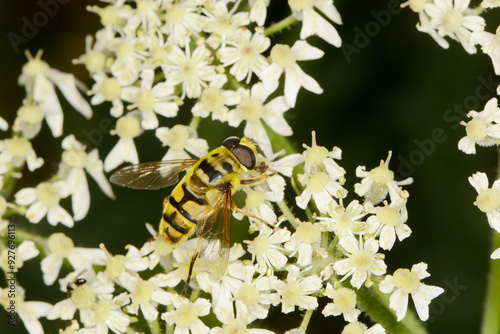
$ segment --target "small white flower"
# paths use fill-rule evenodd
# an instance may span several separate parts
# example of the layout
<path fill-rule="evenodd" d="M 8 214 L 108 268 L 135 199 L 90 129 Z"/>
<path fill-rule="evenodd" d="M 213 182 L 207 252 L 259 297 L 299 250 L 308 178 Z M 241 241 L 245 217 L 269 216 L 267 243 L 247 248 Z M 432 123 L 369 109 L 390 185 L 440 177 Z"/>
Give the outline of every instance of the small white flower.
<path fill-rule="evenodd" d="M 189 43 L 189 39 L 192 33 L 199 33 L 202 28 L 203 18 L 199 13 L 198 0 L 187 0 L 180 2 L 176 2 L 164 1 L 161 9 L 165 11 L 165 15 L 164 19 L 165 23 L 161 30 L 168 38 L 167 42 L 171 45 L 178 45 L 182 48 Z"/>
<path fill-rule="evenodd" d="M 339 244 L 344 250 L 348 258 L 336 261 L 334 265 L 334 269 L 338 275 L 344 275 L 341 282 L 352 275 L 350 282 L 352 286 L 359 289 L 369 279 L 372 274 L 379 276 L 385 273 L 387 267 L 383 260 L 379 258 L 379 254 L 377 252 L 379 248 L 378 240 L 371 238 L 363 242 L 360 235 L 359 242 L 352 234 L 348 234 L 340 239 Z"/>
<path fill-rule="evenodd" d="M 406 314 L 408 303 L 408 296 L 411 295 L 418 315 L 422 321 L 426 321 L 429 316 L 429 305 L 432 300 L 444 292 L 444 289 L 436 286 L 429 286 L 419 282 L 430 275 L 427 271 L 427 263 L 420 263 L 412 266 L 411 271 L 407 269 L 399 269 L 394 272 L 393 276 L 387 275 L 383 281 L 379 285 L 381 291 L 385 293 L 392 293 L 389 307 L 395 311 L 397 316 L 398 321 L 402 320 Z"/>
<path fill-rule="evenodd" d="M 496 249 L 491 255 L 490 258 L 495 259 L 499 259 L 500 257 L 500 248 Z"/>
<path fill-rule="evenodd" d="M 444 37 L 448 36 L 455 40 L 460 42 L 466 51 L 471 54 L 473 54 L 477 51 L 471 38 L 471 32 L 484 31 L 485 21 L 481 16 L 475 15 L 468 7 L 471 0 L 443 0 L 432 3 L 428 2 L 425 6 L 425 11 L 430 17 L 430 24 L 436 29 L 439 36 Z"/>
<path fill-rule="evenodd" d="M 241 30 L 240 28 L 234 41 L 227 41 L 228 46 L 219 49 L 221 62 L 224 67 L 232 65 L 229 72 L 235 77 L 237 81 L 244 81 L 248 84 L 249 83 L 253 73 L 255 73 L 261 79 L 261 72 L 269 65 L 266 59 L 262 54 L 270 45 L 270 39 L 266 37 L 261 33 L 255 32 L 253 37 L 249 29 Z"/>
<path fill-rule="evenodd" d="M 162 142 L 162 146 L 169 146 L 169 149 L 162 159 L 162 160 L 185 159 L 189 159 L 192 157 L 186 152 L 188 152 L 199 158 L 205 156 L 208 152 L 208 145 L 205 139 L 197 138 L 196 131 L 190 127 L 178 124 L 171 128 L 165 127 L 157 128 L 155 132 L 158 139 Z"/>
<path fill-rule="evenodd" d="M 384 200 L 384 206 L 377 208 L 376 215 L 370 216 L 367 220 L 367 233 L 377 236 L 380 235 L 380 246 L 385 250 L 390 250 L 394 244 L 397 236 L 400 241 L 406 238 L 411 234 L 411 230 L 405 223 L 407 219 L 407 214 L 405 218 L 406 210 L 402 211 L 405 206 L 404 201 L 398 201 L 394 202 L 389 205 Z"/>
<path fill-rule="evenodd" d="M 104 102 L 111 102 L 112 106 L 110 110 L 110 114 L 115 117 L 120 117 L 123 113 L 123 103 L 121 99 L 120 99 L 122 91 L 122 86 L 118 80 L 113 77 L 108 77 L 104 72 L 100 71 L 92 75 L 95 83 L 91 90 L 87 92 L 89 95 L 93 95 L 91 101 L 91 105 L 98 105 Z"/>
<path fill-rule="evenodd" d="M 326 213 L 330 205 L 336 205 L 336 203 L 332 197 L 333 196 L 337 197 L 338 196 L 344 197 L 347 191 L 337 182 L 331 179 L 327 173 L 318 171 L 313 174 L 307 173 L 298 175 L 298 179 L 301 184 L 306 186 L 301 195 L 296 197 L 296 204 L 304 210 L 312 198 L 313 199 L 318 209 L 321 213 Z"/>
<path fill-rule="evenodd" d="M 288 313 L 294 311 L 296 306 L 306 309 L 314 309 L 318 307 L 317 298 L 309 295 L 319 290 L 322 286 L 322 281 L 317 275 L 311 275 L 304 277 L 300 277 L 300 268 L 294 265 L 289 265 L 287 268 L 288 274 L 286 279 L 286 283 L 282 281 L 276 281 L 276 290 L 280 293 L 281 297 L 282 313 Z"/>
<path fill-rule="evenodd" d="M 274 199 L 274 195 L 273 192 L 264 190 L 260 187 L 253 189 L 247 187 L 242 190 L 246 193 L 245 205 L 242 210 L 249 212 L 255 215 L 263 220 L 269 224 L 275 224 L 277 221 L 277 217 L 272 205 L 269 201 Z M 233 215 L 238 219 L 242 219 L 244 215 L 240 213 L 234 213 Z"/>
<path fill-rule="evenodd" d="M 483 8 L 495 8 L 500 7 L 500 1 L 498 0 L 483 0 L 480 5 Z"/>
<path fill-rule="evenodd" d="M 496 33 L 494 34 L 484 31 L 476 32 L 472 33 L 471 40 L 476 44 L 480 44 L 482 49 L 483 53 L 487 54 L 491 59 L 496 75 L 500 75 L 500 27 L 497 27 Z"/>
<path fill-rule="evenodd" d="M 365 230 L 365 223 L 359 220 L 366 215 L 365 208 L 356 200 L 352 200 L 347 207 L 331 205 L 328 209 L 328 213 L 330 217 L 318 217 L 320 227 L 322 227 L 323 231 L 333 231 L 337 236 L 342 237 L 350 233 L 357 234 L 362 234 Z"/>
<path fill-rule="evenodd" d="M 469 111 L 467 116 L 472 119 L 468 122 L 461 121 L 461 125 L 465 126 L 466 134 L 468 134 L 459 141 L 458 146 L 460 150 L 468 154 L 476 154 L 475 144 L 486 147 L 497 144 L 500 137 L 500 113 L 500 109 L 498 106 L 498 102 L 496 98 L 491 98 L 486 104 L 483 111 L 478 112 L 473 110 Z"/>
<path fill-rule="evenodd" d="M 10 272 L 16 272 L 23 267 L 25 261 L 34 258 L 39 255 L 39 251 L 36 247 L 34 242 L 30 240 L 25 240 L 19 245 L 15 251 L 15 268 L 16 269 L 12 270 L 12 262 L 9 263 L 9 254 L 12 260 L 12 250 L 9 250 L 9 248 L 5 248 L 0 254 L 0 267 L 5 273 Z"/>
<path fill-rule="evenodd" d="M 210 332 L 212 334 L 274 334 L 274 332 L 268 330 L 256 328 L 252 327 L 253 328 L 247 328 L 246 322 L 238 317 L 231 319 L 227 320 L 224 324 L 223 328 L 217 327 L 212 328 Z"/>
<path fill-rule="evenodd" d="M 262 73 L 262 78 L 263 82 L 266 87 L 274 87 L 283 73 L 285 73 L 284 94 L 287 102 L 291 107 L 295 107 L 296 100 L 299 89 L 302 87 L 316 94 L 321 94 L 323 90 L 316 81 L 315 79 L 305 73 L 298 65 L 297 61 L 318 59 L 322 57 L 324 52 L 317 48 L 313 47 L 303 40 L 298 40 L 291 48 L 287 45 L 277 44 L 271 49 L 271 65 L 266 68 Z"/>
<path fill-rule="evenodd" d="M 69 135 L 62 141 L 62 147 L 64 150 L 58 174 L 66 180 L 69 189 L 71 193 L 72 201 L 73 214 L 75 221 L 83 219 L 86 215 L 90 206 L 90 196 L 86 172 L 95 180 L 101 189 L 108 197 L 113 198 L 115 197 L 111 187 L 103 170 L 103 163 L 99 158 L 97 148 L 88 153 L 85 152 L 86 147 L 75 139 L 74 135 Z"/>
<path fill-rule="evenodd" d="M 126 255 L 119 254 L 113 255 L 106 249 L 105 245 L 101 243 L 100 248 L 105 252 L 106 258 L 101 265 L 104 264 L 106 265 L 105 273 L 110 279 L 114 280 L 118 280 L 123 273 L 127 270 L 135 272 L 143 271 L 149 268 L 149 259 L 142 254 L 138 249 L 130 245 L 127 246 L 128 251 Z"/>
<path fill-rule="evenodd" d="M 252 86 L 251 90 L 240 89 L 239 93 L 241 97 L 239 102 L 235 109 L 231 110 L 228 115 L 228 122 L 230 126 L 237 127 L 242 121 L 246 121 L 244 132 L 245 137 L 257 140 L 259 146 L 267 157 L 272 156 L 272 151 L 271 142 L 262 122 L 263 121 L 273 130 L 277 133 L 284 136 L 290 136 L 292 133 L 292 129 L 287 123 L 283 115 L 290 107 L 286 102 L 284 96 L 280 96 L 267 103 L 265 102 L 277 87 L 272 89 L 268 89 L 260 82 Z"/>
<path fill-rule="evenodd" d="M 211 114 L 213 120 L 218 120 L 222 122 L 227 122 L 228 118 L 228 106 L 232 106 L 238 104 L 241 96 L 232 90 L 224 90 L 222 89 L 228 80 L 226 75 L 217 74 L 212 77 L 212 80 L 207 87 L 203 90 L 199 99 L 191 111 L 194 116 L 199 116 L 205 118 Z"/>
<path fill-rule="evenodd" d="M 251 266 L 244 267 L 242 263 L 236 263 L 230 267 L 229 273 L 234 277 L 241 279 L 243 283 L 235 293 L 234 297 L 237 314 L 239 319 L 246 319 L 247 323 L 253 322 L 256 319 L 264 319 L 268 314 L 269 309 L 271 305 L 276 306 L 279 302 L 280 298 L 278 294 L 270 291 L 274 290 L 274 282 L 276 281 L 276 277 L 260 276 L 254 280 L 255 267 Z M 246 267 L 249 270 L 241 270 Z"/>
<path fill-rule="evenodd" d="M 203 26 L 204 31 L 211 34 L 206 43 L 213 49 L 218 49 L 220 45 L 225 48 L 227 40 L 234 40 L 236 32 L 239 27 L 247 26 L 250 22 L 249 17 L 249 13 L 245 11 L 235 12 L 238 8 L 239 2 L 234 3 L 230 11 L 229 11 L 225 2 L 212 2 L 206 4 L 202 10 L 206 17 L 204 17 Z"/>
<path fill-rule="evenodd" d="M 306 172 L 313 173 L 317 171 L 326 171 L 333 180 L 338 180 L 343 183 L 343 177 L 346 173 L 345 169 L 338 165 L 335 161 L 341 159 L 342 152 L 340 148 L 335 147 L 330 151 L 326 148 L 322 146 L 318 146 L 316 142 L 316 135 L 315 131 L 312 131 L 312 143 L 310 147 L 304 143 L 302 147 L 306 148 L 302 154 L 304 158 L 305 166 L 304 168 Z M 343 190 L 344 195 L 348 192 Z"/>
<path fill-rule="evenodd" d="M 174 296 L 172 299 L 173 306 L 175 307 L 175 310 L 163 313 L 160 317 L 170 325 L 175 325 L 175 329 L 174 334 L 188 333 L 197 334 L 207 334 L 211 330 L 198 318 L 210 314 L 210 300 L 199 298 L 193 303 L 187 299 L 179 296 Z"/>
<path fill-rule="evenodd" d="M 302 28 L 300 34 L 300 38 L 303 40 L 312 35 L 316 35 L 318 36 L 327 42 L 339 48 L 341 44 L 341 39 L 337 31 L 330 22 L 329 22 L 320 14 L 315 11 L 315 7 L 330 20 L 337 24 L 342 24 L 342 20 L 339 13 L 335 7 L 332 1 L 316 0 L 311 1 L 295 0 L 288 0 L 288 3 L 294 15 L 297 19 L 302 21 Z"/>
<path fill-rule="evenodd" d="M 43 119 L 45 118 L 45 114 L 35 102 L 30 103 L 25 99 L 22 106 L 18 109 L 16 118 L 13 126 L 13 130 L 17 132 L 21 131 L 23 136 L 29 139 L 33 138 L 38 134 L 41 129 Z"/>
<path fill-rule="evenodd" d="M 137 108 L 141 113 L 142 118 L 141 125 L 143 129 L 154 129 L 158 127 L 159 122 L 156 114 L 159 114 L 165 117 L 174 117 L 177 115 L 178 107 L 177 103 L 170 101 L 175 98 L 173 97 L 174 92 L 173 85 L 167 82 L 162 82 L 154 84 L 154 71 L 150 69 L 146 69 L 141 72 L 141 87 L 129 86 L 122 89 L 121 98 L 126 101 L 133 103 L 127 107 L 130 110 Z"/>
<path fill-rule="evenodd" d="M 251 22 L 256 22 L 258 26 L 263 26 L 265 22 L 267 14 L 267 8 L 270 4 L 270 0 L 249 0 L 250 8 L 251 6 L 250 13 L 250 18 Z"/>
<path fill-rule="evenodd" d="M 500 233 L 500 180 L 496 180 L 493 184 L 491 188 L 488 188 L 488 178 L 485 173 L 477 172 L 467 179 L 476 190 L 478 194 L 474 203 L 482 212 L 486 213 L 490 227 L 493 228 Z"/>
<path fill-rule="evenodd" d="M 7 122 L 4 118 L 0 117 L 0 130 L 5 131 L 7 130 L 9 126 Z"/>
<path fill-rule="evenodd" d="M 15 311 L 24 325 L 28 334 L 43 334 L 44 330 L 39 320 L 40 317 L 45 317 L 52 307 L 52 305 L 48 303 L 39 301 L 25 301 L 25 290 L 20 285 L 16 284 L 15 291 L 15 300 L 11 296 L 13 291 L 8 288 L 0 289 L 0 304 L 6 310 L 12 309 L 11 301 L 15 301 Z M 10 320 L 8 315 L 5 321 Z M 14 325 L 18 326 L 17 321 Z M 13 317 L 17 317 L 15 313 Z"/>
<path fill-rule="evenodd" d="M 254 240 L 250 241 L 245 240 L 244 242 L 248 244 L 248 250 L 252 255 L 252 260 L 257 262 L 256 267 L 257 273 L 265 273 L 270 268 L 281 269 L 287 262 L 287 257 L 282 253 L 286 251 L 282 246 L 282 244 L 290 240 L 290 232 L 284 228 L 280 228 L 274 233 L 269 227 L 262 225 L 261 229 L 258 236 Z"/>
<path fill-rule="evenodd" d="M 95 264 L 101 264 L 105 258 L 104 252 L 99 249 L 75 247 L 73 241 L 68 237 L 62 233 L 53 233 L 47 240 L 47 255 L 41 262 L 41 266 L 43 274 L 44 283 L 47 285 L 52 285 L 57 278 L 64 259 L 67 258 L 74 270 L 79 270 L 85 268 L 85 270 Z"/>
<path fill-rule="evenodd" d="M 379 324 L 377 324 L 369 328 L 365 324 L 358 322 L 354 322 L 346 325 L 341 333 L 342 334 L 386 334 L 386 332 L 384 328 Z"/>
<path fill-rule="evenodd" d="M 104 171 L 108 172 L 115 168 L 123 162 L 129 162 L 136 165 L 139 161 L 138 154 L 133 139 L 142 133 L 139 114 L 135 113 L 131 113 L 128 115 L 120 117 L 117 121 L 115 129 L 111 131 L 111 135 L 116 135 L 120 138 L 117 143 L 107 156 L 104 162 Z"/>
<path fill-rule="evenodd" d="M 159 311 L 153 306 L 157 303 L 167 305 L 172 302 L 172 294 L 165 291 L 160 288 L 166 286 L 164 278 L 167 275 L 163 274 L 158 274 L 146 280 L 126 272 L 120 276 L 120 282 L 130 293 L 130 298 L 132 303 L 127 306 L 126 309 L 129 313 L 137 315 L 140 308 L 145 319 L 151 321 L 157 319 Z"/>
<path fill-rule="evenodd" d="M 89 119 L 92 115 L 92 110 L 90 106 L 77 89 L 77 82 L 72 74 L 64 73 L 50 67 L 45 61 L 41 60 L 42 53 L 40 50 L 34 58 L 27 50 L 28 63 L 23 66 L 22 73 L 18 80 L 21 85 L 25 86 L 27 92 L 39 106 L 44 113 L 48 124 L 54 137 L 58 137 L 62 134 L 63 116 L 62 108 L 56 93 L 54 85 L 55 84 L 69 103 L 78 111 L 83 115 Z"/>
<path fill-rule="evenodd" d="M 411 177 L 401 181 L 394 181 L 394 172 L 388 169 L 389 162 L 392 156 L 392 151 L 389 151 L 386 161 L 381 160 L 380 165 L 367 172 L 365 166 L 358 166 L 356 169 L 356 176 L 362 178 L 361 183 L 357 183 L 354 187 L 356 194 L 363 197 L 374 204 L 381 202 L 386 196 L 388 192 L 393 203 L 398 200 L 405 200 L 408 196 L 407 192 L 403 191 L 399 185 L 406 185 L 410 184 L 414 181 Z"/>
<path fill-rule="evenodd" d="M 94 272 L 89 267 L 81 273 L 85 272 L 85 280 L 83 284 L 74 284 L 74 281 L 79 278 L 84 278 L 79 275 L 80 271 L 71 273 L 65 278 L 58 280 L 61 286 L 61 290 L 66 291 L 69 297 L 55 304 L 47 315 L 47 319 L 52 320 L 56 319 L 69 320 L 73 319 L 76 311 L 79 310 L 80 320 L 86 327 L 94 324 L 96 315 L 94 309 L 98 300 L 104 296 L 110 296 L 114 291 L 114 286 L 107 276 L 101 273 L 96 276 Z"/>
<path fill-rule="evenodd" d="M 328 316 L 332 315 L 337 316 L 343 314 L 345 320 L 349 322 L 356 322 L 358 317 L 361 312 L 360 310 L 356 309 L 356 295 L 354 291 L 350 289 L 342 287 L 338 289 L 334 289 L 330 283 L 328 283 L 324 294 L 333 300 L 333 303 L 328 303 L 322 311 L 323 315 Z"/>
<path fill-rule="evenodd" d="M 9 139 L 0 140 L 0 174 L 6 173 L 9 169 L 21 167 L 26 162 L 27 166 L 30 171 L 34 171 L 43 165 L 44 160 L 36 155 L 31 143 L 27 138 L 15 136 Z"/>
<path fill-rule="evenodd" d="M 20 205 L 29 206 L 25 214 L 26 218 L 32 223 L 39 223 L 42 218 L 46 216 L 49 223 L 54 226 L 61 223 L 69 227 L 73 227 L 74 221 L 69 213 L 59 205 L 60 199 L 69 196 L 69 189 L 67 184 L 61 180 L 55 183 L 43 182 L 37 185 L 36 188 L 26 188 L 22 189 L 15 194 L 16 202 Z"/>
<path fill-rule="evenodd" d="M 189 98 L 197 98 L 201 96 L 202 88 L 207 86 L 207 82 L 211 81 L 215 71 L 214 67 L 211 63 L 211 56 L 210 52 L 204 45 L 200 45 L 191 53 L 188 45 L 184 51 L 177 46 L 172 46 L 167 56 L 168 62 L 161 67 L 169 84 L 175 86 L 181 84 L 182 88 L 182 99 L 187 96 Z"/>
<path fill-rule="evenodd" d="M 296 229 L 295 233 L 292 234 L 291 240 L 285 243 L 284 247 L 292 253 L 290 256 L 293 256 L 296 252 L 298 255 L 297 264 L 302 267 L 308 266 L 312 264 L 312 259 L 313 249 L 319 247 L 319 242 L 321 238 L 321 230 L 319 225 L 308 222 L 303 222 L 297 221 L 298 225 Z"/>

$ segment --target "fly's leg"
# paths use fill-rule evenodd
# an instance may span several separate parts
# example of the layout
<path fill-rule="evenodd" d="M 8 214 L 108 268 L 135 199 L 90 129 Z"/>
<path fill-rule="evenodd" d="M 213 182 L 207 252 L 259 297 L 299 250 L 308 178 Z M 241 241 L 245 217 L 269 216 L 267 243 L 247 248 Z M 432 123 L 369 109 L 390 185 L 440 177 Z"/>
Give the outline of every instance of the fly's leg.
<path fill-rule="evenodd" d="M 201 246 L 202 240 L 201 236 L 198 240 L 196 249 L 190 261 L 190 264 L 188 273 L 184 287 L 180 295 L 184 297 L 188 289 L 191 278 L 194 265 L 195 262 L 199 254 Z"/>
<path fill-rule="evenodd" d="M 241 185 L 251 185 L 259 183 L 264 181 L 270 177 L 275 175 L 278 173 L 274 172 L 271 174 L 267 174 L 259 176 L 260 177 L 245 179 L 241 179 L 240 182 Z"/>
<path fill-rule="evenodd" d="M 239 208 L 232 202 L 232 206 L 231 209 L 242 214 L 247 216 L 247 217 L 255 219 L 261 222 L 269 227 L 274 231 L 275 229 L 275 227 L 267 222 L 265 221 L 261 218 L 249 212 L 243 210 Z"/>

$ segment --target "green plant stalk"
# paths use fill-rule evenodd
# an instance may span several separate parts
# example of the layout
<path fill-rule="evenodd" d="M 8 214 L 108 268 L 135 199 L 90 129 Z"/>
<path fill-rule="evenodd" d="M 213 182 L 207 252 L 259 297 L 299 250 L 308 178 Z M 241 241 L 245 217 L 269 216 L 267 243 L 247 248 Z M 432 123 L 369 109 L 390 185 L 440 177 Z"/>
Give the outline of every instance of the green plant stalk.
<path fill-rule="evenodd" d="M 304 331 L 304 333 L 306 332 L 308 325 L 312 316 L 314 310 L 307 310 L 305 313 L 300 326 L 299 328 Z"/>
<path fill-rule="evenodd" d="M 395 312 L 389 308 L 389 295 L 381 292 L 377 287 L 373 286 L 369 289 L 364 286 L 356 291 L 357 297 L 357 302 L 361 308 L 365 310 L 377 323 L 381 324 L 388 333 L 401 334 L 427 334 L 427 331 L 412 311 L 408 309 L 405 317 L 398 323 Z"/>
<path fill-rule="evenodd" d="M 289 15 L 289 16 L 278 22 L 274 24 L 273 24 L 264 30 L 264 36 L 268 36 L 281 31 L 282 30 L 283 30 L 297 21 L 297 20 L 294 15 Z"/>
<path fill-rule="evenodd" d="M 500 333 L 500 259 L 492 260 L 490 262 L 490 271 L 488 277 L 488 286 L 487 286 L 484 311 L 481 327 L 481 334 L 496 334 Z M 500 234 L 493 230 L 493 236 L 492 251 L 496 249 L 500 248 Z"/>

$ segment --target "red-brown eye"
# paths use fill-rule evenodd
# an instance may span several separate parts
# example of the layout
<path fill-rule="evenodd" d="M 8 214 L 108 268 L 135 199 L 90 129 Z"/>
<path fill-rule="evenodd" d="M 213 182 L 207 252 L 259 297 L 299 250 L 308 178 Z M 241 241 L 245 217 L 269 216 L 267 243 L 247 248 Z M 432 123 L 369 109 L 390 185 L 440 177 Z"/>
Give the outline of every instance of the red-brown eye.
<path fill-rule="evenodd" d="M 240 143 L 240 138 L 233 136 L 234 137 L 230 137 L 224 140 L 223 145 L 225 147 L 231 150 Z"/>
<path fill-rule="evenodd" d="M 240 163 L 249 169 L 254 169 L 256 165 L 256 158 L 255 154 L 252 150 L 252 149 L 246 146 L 242 145 L 235 145 L 231 150 Z"/>

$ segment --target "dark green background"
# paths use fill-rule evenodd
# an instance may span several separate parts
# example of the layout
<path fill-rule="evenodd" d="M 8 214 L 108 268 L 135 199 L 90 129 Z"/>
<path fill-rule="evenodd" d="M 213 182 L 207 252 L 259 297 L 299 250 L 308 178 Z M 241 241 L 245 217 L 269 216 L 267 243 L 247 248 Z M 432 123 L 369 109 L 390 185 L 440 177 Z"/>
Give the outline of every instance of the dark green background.
<path fill-rule="evenodd" d="M 310 145 L 312 129 L 316 131 L 319 144 L 328 147 L 339 146 L 343 151 L 342 165 L 347 171 L 347 187 L 353 200 L 356 165 L 366 165 L 369 170 L 386 158 L 388 150 L 394 151 L 391 166 L 399 178 L 414 177 L 414 184 L 405 188 L 410 192 L 408 225 L 414 230 L 411 237 L 393 248 L 386 256 L 389 272 L 423 261 L 428 263 L 431 276 L 424 283 L 443 287 L 446 291 L 431 307 L 431 319 L 426 323 L 431 333 L 473 333 L 479 330 L 489 258 L 491 232 L 485 216 L 472 204 L 477 194 L 466 179 L 477 171 L 487 172 L 491 181 L 495 174 L 497 155 L 494 148 L 480 148 L 477 155 L 469 156 L 458 151 L 457 142 L 466 132 L 456 124 L 464 116 L 456 113 L 454 119 L 446 118 L 455 105 L 467 109 L 482 110 L 485 103 L 495 93 L 486 91 L 482 82 L 490 76 L 496 82 L 489 58 L 482 54 L 470 56 L 455 42 L 450 40 L 450 50 L 441 49 L 428 35 L 420 33 L 414 28 L 419 17 L 407 8 L 386 16 L 389 4 L 385 1 L 341 1 L 337 5 L 345 24 L 337 28 L 345 44 L 357 48 L 350 56 L 315 37 L 307 39 L 309 43 L 326 51 L 322 60 L 301 63 L 303 69 L 317 80 L 325 91 L 321 96 L 300 90 L 296 108 L 285 113 L 287 120 L 294 130 L 293 143 L 299 150 L 304 142 Z M 23 18 L 31 21 L 42 9 L 36 1 L 4 1 L 0 19 L 2 35 L 0 76 L 0 115 L 11 122 L 24 96 L 23 89 L 17 85 L 17 78 L 26 59 L 22 50 L 27 47 L 34 54 L 40 48 L 44 49 L 44 59 L 52 66 L 66 72 L 72 72 L 87 84 L 91 83 L 82 65 L 72 65 L 71 60 L 84 53 L 84 36 L 95 32 L 99 25 L 97 15 L 85 12 L 86 2 L 74 0 L 59 6 L 56 14 L 16 52 L 7 37 L 10 32 L 22 36 Z M 142 245 L 150 236 L 144 227 L 145 220 L 156 226 L 166 191 L 147 192 L 114 188 L 119 199 L 113 202 L 102 194 L 91 180 L 92 204 L 88 216 L 71 230 L 60 225 L 52 229 L 44 219 L 39 225 L 28 225 L 32 231 L 46 234 L 61 231 L 72 237 L 77 246 L 96 247 L 103 241 L 112 253 L 123 253 L 125 244 Z M 56 284 L 50 288 L 42 285 L 38 259 L 27 262 L 18 277 L 20 285 L 27 288 L 26 300 L 42 300 L 54 303 L 66 297 Z M 18 187 L 30 186 L 54 173 L 52 162 L 60 159 L 60 138 L 53 139 L 45 123 L 42 133 L 33 143 L 39 155 L 47 161 L 46 165 L 34 173 L 27 173 Z M 68 106 L 64 122 L 64 134 L 75 133 L 78 140 L 88 140 L 84 134 L 98 128 L 100 119 L 109 116 L 107 108 L 96 109 L 94 118 L 89 122 Z M 208 139 L 211 147 L 217 147 L 228 135 L 242 135 L 242 128 L 236 129 L 223 125 L 201 122 L 200 136 Z M 158 160 L 165 154 L 152 132 L 137 140 L 141 161 Z M 330 332 L 340 332 L 344 322 L 339 318 L 324 318 L 317 312 L 312 319 L 309 333 L 323 333 L 325 328 L 337 328 Z M 280 332 L 300 324 L 298 313 L 273 318 L 273 323 L 265 322 L 261 325 Z M 284 33 L 274 37 L 278 41 L 291 43 L 298 35 L 300 23 Z M 117 140 L 105 133 L 104 144 L 97 146 L 103 159 Z M 187 123 L 189 114 L 185 110 L 177 119 L 169 120 L 160 117 L 163 126 L 171 126 L 176 122 Z M 273 1 L 272 15 L 283 17 L 280 11 L 285 2 Z M 5 312 L 0 311 L 0 331 L 6 327 Z M 41 320 L 51 334 L 57 331 L 48 321 Z M 411 171 L 402 167 L 402 161 L 409 161 L 413 167 Z M 486 28 L 493 32 L 497 26 L 491 25 Z M 16 332 L 25 332 L 19 323 Z M 240 229 L 235 222 L 232 233 Z M 375 18 L 383 17 L 383 25 Z"/>

